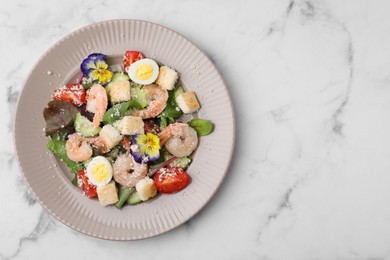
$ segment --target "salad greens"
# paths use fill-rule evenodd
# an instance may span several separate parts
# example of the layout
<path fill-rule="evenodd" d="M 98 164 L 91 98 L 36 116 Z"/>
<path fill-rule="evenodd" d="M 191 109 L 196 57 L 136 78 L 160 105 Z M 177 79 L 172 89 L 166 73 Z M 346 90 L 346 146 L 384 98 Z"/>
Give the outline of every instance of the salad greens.
<path fill-rule="evenodd" d="M 183 113 L 179 107 L 177 102 L 176 99 L 180 94 L 184 92 L 183 86 L 179 85 L 174 90 L 168 91 L 169 96 L 168 99 L 166 107 L 163 112 L 158 116 L 161 120 L 161 127 L 165 128 L 166 127 L 170 124 L 175 122 L 178 118 L 183 115 Z"/>
<path fill-rule="evenodd" d="M 207 135 L 211 133 L 213 129 L 213 125 L 211 122 L 211 121 L 203 119 L 195 118 L 188 122 L 189 125 L 196 130 L 196 131 L 199 136 L 203 136 Z"/>
<path fill-rule="evenodd" d="M 46 122 L 45 133 L 50 138 L 47 147 L 59 160 L 63 161 L 74 175 L 73 184 L 79 186 L 88 198 L 97 198 L 102 206 L 115 205 L 119 210 L 126 204 L 135 205 L 156 196 L 157 192 L 170 194 L 181 191 L 189 184 L 190 177 L 186 171 L 192 162 L 192 156 L 198 144 L 198 137 L 210 134 L 214 127 L 210 120 L 195 118 L 187 122 L 185 114 L 192 114 L 201 107 L 194 92 L 187 92 L 177 81 L 179 74 L 173 69 L 146 57 L 140 51 L 126 51 L 123 60 L 123 67 L 116 71 L 111 70 L 107 62 L 107 56 L 100 53 L 92 53 L 81 62 L 80 69 L 83 77 L 78 82 L 66 84 L 55 89 L 51 100 L 43 110 L 43 116 Z"/>
<path fill-rule="evenodd" d="M 53 154 L 67 165 L 71 172 L 75 174 L 76 177 L 77 172 L 83 169 L 84 165 L 82 163 L 78 163 L 73 161 L 69 159 L 66 153 L 66 147 L 65 149 L 66 144 L 65 137 L 68 133 L 67 129 L 56 133 L 52 135 L 47 147 Z M 75 177 L 72 181 L 72 184 L 76 185 L 77 184 L 77 180 Z"/>
<path fill-rule="evenodd" d="M 45 132 L 47 136 L 73 124 L 75 116 L 78 111 L 76 107 L 75 107 L 70 103 L 65 101 L 59 100 L 53 100 L 49 102 L 47 107 L 43 111 L 43 115 L 46 122 Z"/>

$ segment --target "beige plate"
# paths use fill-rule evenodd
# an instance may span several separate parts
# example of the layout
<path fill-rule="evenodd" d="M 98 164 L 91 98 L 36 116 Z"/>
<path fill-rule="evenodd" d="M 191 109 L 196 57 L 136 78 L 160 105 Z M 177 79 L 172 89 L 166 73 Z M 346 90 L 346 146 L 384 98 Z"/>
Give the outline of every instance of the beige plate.
<path fill-rule="evenodd" d="M 157 235 L 172 229 L 187 221 L 203 208 L 219 187 L 227 171 L 234 145 L 234 115 L 228 92 L 222 78 L 209 58 L 198 48 L 183 36 L 165 27 L 148 22 L 136 20 L 114 20 L 94 24 L 75 31 L 58 42 L 41 57 L 28 76 L 19 99 L 15 118 L 14 133 L 15 148 L 21 170 L 30 188 L 43 207 L 59 220 L 74 229 L 89 235 L 105 239 L 120 240 L 132 240 L 145 238 Z M 123 53 L 129 49 L 142 51 L 147 57 L 154 58 L 163 63 L 174 68 L 179 72 L 185 88 L 196 92 L 202 106 L 199 112 L 199 117 L 211 120 L 215 125 L 215 130 L 211 135 L 201 138 L 199 147 L 188 170 L 192 180 L 189 186 L 181 192 L 171 195 L 160 195 L 149 201 L 135 206 L 125 206 L 121 211 L 113 206 L 103 208 L 96 199 L 91 200 L 83 196 L 82 192 L 70 183 L 72 177 L 68 170 L 45 148 L 48 138 L 43 135 L 44 122 L 42 112 L 49 100 L 54 88 L 64 83 L 73 82 L 81 75 L 79 68 L 81 61 L 91 53 L 102 52 L 110 57 L 109 62 L 120 64 Z"/>

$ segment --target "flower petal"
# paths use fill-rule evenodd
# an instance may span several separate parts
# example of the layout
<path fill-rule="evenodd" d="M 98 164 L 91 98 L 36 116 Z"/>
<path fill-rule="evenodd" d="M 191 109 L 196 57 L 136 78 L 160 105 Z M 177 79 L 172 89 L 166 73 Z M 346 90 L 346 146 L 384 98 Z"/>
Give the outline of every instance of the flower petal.
<path fill-rule="evenodd" d="M 155 161 L 159 159 L 160 158 L 160 154 L 159 150 L 154 150 L 152 151 L 148 153 L 147 154 L 148 159 L 149 157 L 149 161 Z"/>
<path fill-rule="evenodd" d="M 96 68 L 95 63 L 87 58 L 88 59 L 84 59 L 80 66 L 80 68 L 84 76 L 88 77 L 92 70 Z"/>
<path fill-rule="evenodd" d="M 130 152 L 134 159 L 137 163 L 142 163 L 143 159 L 141 154 L 132 150 L 130 150 Z"/>
<path fill-rule="evenodd" d="M 96 64 L 99 62 L 103 62 L 106 63 L 106 57 L 104 54 L 98 53 L 92 53 L 85 59 L 83 61 L 80 66 L 81 72 L 82 70 L 83 75 L 88 77 L 91 72 L 91 69 L 95 69 L 97 68 Z"/>
<path fill-rule="evenodd" d="M 105 55 L 101 53 L 94 53 L 90 54 L 87 58 L 87 59 L 99 61 L 99 60 L 106 61 L 106 55 Z"/>
<path fill-rule="evenodd" d="M 133 143 L 135 143 L 139 145 L 140 144 L 144 143 L 146 140 L 146 135 L 142 134 L 137 134 L 133 136 Z"/>
<path fill-rule="evenodd" d="M 142 159 L 143 153 L 141 152 L 141 148 L 139 144 L 141 143 L 142 139 L 146 138 L 146 136 L 139 134 L 137 134 L 132 137 L 132 144 L 130 152 L 134 158 L 137 163 L 142 163 Z M 136 146 L 136 150 L 135 148 Z"/>
<path fill-rule="evenodd" d="M 109 82 L 111 79 L 113 75 L 111 71 L 107 70 L 100 70 L 98 79 L 100 83 L 104 84 Z"/>
<path fill-rule="evenodd" d="M 102 69 L 106 70 L 108 68 L 108 64 L 103 60 L 96 60 L 95 63 L 97 69 Z"/>
<path fill-rule="evenodd" d="M 160 157 L 160 147 L 159 140 L 158 136 L 150 133 L 146 134 L 148 135 L 140 134 L 134 135 L 133 138 L 132 143 L 137 146 L 137 149 L 131 149 L 131 153 L 136 161 L 139 163 L 152 162 L 158 160 Z"/>
<path fill-rule="evenodd" d="M 146 138 L 147 136 L 148 144 L 151 148 L 151 149 L 155 150 L 159 150 L 161 148 L 160 146 L 160 142 L 158 136 L 152 133 L 147 133 Z"/>

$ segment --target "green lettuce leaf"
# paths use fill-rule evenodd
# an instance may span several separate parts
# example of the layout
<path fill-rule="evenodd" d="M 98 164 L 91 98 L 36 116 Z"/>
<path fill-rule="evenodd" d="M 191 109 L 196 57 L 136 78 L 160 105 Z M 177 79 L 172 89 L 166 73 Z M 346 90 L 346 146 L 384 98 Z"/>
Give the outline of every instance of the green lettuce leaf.
<path fill-rule="evenodd" d="M 177 96 L 184 92 L 184 91 L 183 87 L 179 85 L 179 86 L 174 89 L 175 90 L 168 91 L 169 96 L 168 98 L 166 107 L 160 115 L 158 116 L 161 120 L 160 126 L 164 128 L 170 124 L 175 122 L 175 120 L 179 118 L 183 113 L 179 107 L 176 101 Z"/>
<path fill-rule="evenodd" d="M 73 184 L 76 185 L 76 176 L 78 171 L 83 169 L 83 164 L 75 162 L 69 159 L 66 153 L 66 148 L 65 146 L 66 142 L 65 140 L 61 140 L 61 138 L 51 138 L 50 142 L 47 144 L 47 148 L 58 158 L 66 164 L 70 170 L 72 172 L 75 174 L 75 178 L 72 181 Z"/>

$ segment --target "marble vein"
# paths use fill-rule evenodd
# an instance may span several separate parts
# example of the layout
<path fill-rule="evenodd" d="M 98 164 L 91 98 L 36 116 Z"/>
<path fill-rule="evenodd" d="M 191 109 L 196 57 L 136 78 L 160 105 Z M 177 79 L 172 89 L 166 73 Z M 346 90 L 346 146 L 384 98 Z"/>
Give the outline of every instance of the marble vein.
<path fill-rule="evenodd" d="M 284 32 L 287 21 L 289 16 L 295 5 L 295 0 L 290 0 L 286 9 L 284 12 L 283 16 L 281 17 L 276 21 L 272 22 L 268 29 L 266 33 L 267 36 L 269 36 L 276 32 Z"/>
<path fill-rule="evenodd" d="M 256 239 L 259 243 L 261 243 L 262 235 L 265 230 L 271 225 L 273 221 L 276 221 L 279 216 L 286 210 L 293 210 L 292 204 L 290 200 L 292 194 L 298 186 L 299 182 L 297 182 L 292 186 L 287 189 L 281 197 L 275 210 L 268 214 L 268 215 L 265 220 L 265 222 L 263 226 L 260 231 L 259 230 Z"/>
<path fill-rule="evenodd" d="M 46 212 L 42 210 L 37 223 L 36 225 L 30 233 L 20 238 L 18 245 L 14 253 L 11 255 L 7 257 L 0 254 L 0 258 L 1 257 L 5 260 L 11 260 L 17 257 L 23 249 L 24 244 L 29 243 L 33 243 L 37 242 L 39 238 L 48 232 L 53 229 L 53 224 Z"/>
<path fill-rule="evenodd" d="M 353 84 L 354 70 L 354 51 L 352 37 L 350 33 L 344 25 L 342 25 L 342 28 L 344 32 L 348 35 L 347 52 L 346 58 L 348 62 L 349 70 L 349 76 L 346 89 L 344 96 L 344 98 L 332 117 L 334 122 L 333 129 L 333 130 L 335 134 L 343 136 L 343 127 L 344 125 L 341 118 L 346 107 L 348 103 L 350 97 Z"/>

